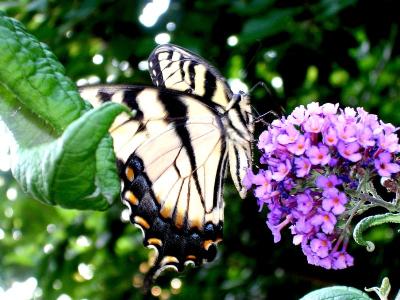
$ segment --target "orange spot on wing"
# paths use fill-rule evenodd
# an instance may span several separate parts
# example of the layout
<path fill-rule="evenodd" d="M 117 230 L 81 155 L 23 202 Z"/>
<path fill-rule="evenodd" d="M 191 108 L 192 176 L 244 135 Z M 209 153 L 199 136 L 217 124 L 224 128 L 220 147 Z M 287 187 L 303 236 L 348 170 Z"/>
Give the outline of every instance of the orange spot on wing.
<path fill-rule="evenodd" d="M 145 229 L 149 229 L 150 227 L 149 223 L 143 218 L 139 216 L 135 216 L 134 218 L 134 222 L 139 225 L 143 228 Z"/>
<path fill-rule="evenodd" d="M 162 241 L 160 239 L 156 238 L 149 238 L 148 241 L 149 244 L 152 245 L 159 246 L 161 247 L 162 245 Z"/>
<path fill-rule="evenodd" d="M 213 245 L 213 241 L 211 240 L 207 240 L 203 242 L 203 248 L 206 250 L 208 250 L 211 245 L 212 243 Z"/>
<path fill-rule="evenodd" d="M 170 207 L 166 206 L 165 206 L 161 208 L 160 213 L 165 219 L 171 218 L 172 214 L 172 209 Z"/>
<path fill-rule="evenodd" d="M 132 204 L 136 206 L 139 202 L 135 195 L 130 191 L 127 191 L 125 194 L 125 196 L 126 200 L 127 200 Z"/>
<path fill-rule="evenodd" d="M 129 181 L 133 181 L 135 176 L 133 169 L 129 167 L 127 167 L 125 171 L 126 176 Z"/>
<path fill-rule="evenodd" d="M 186 261 L 187 260 L 195 261 L 196 260 L 196 256 L 194 255 L 189 255 L 186 257 Z"/>

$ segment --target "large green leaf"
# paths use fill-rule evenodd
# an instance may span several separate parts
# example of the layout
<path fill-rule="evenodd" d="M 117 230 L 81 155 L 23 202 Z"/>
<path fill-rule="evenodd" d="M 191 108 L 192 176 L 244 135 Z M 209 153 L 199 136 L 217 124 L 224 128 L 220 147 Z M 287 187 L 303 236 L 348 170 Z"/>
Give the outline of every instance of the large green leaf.
<path fill-rule="evenodd" d="M 109 103 L 93 110 L 80 98 L 78 90 L 72 81 L 64 75 L 64 69 L 47 47 L 26 32 L 20 23 L 0 13 L 0 75 L 0 116 L 7 126 L 11 134 L 12 148 L 12 170 L 15 177 L 25 191 L 44 203 L 79 209 L 106 209 L 118 198 L 120 186 L 115 163 L 112 141 L 108 134 L 108 129 L 116 116 L 128 108 L 115 103 Z"/>
<path fill-rule="evenodd" d="M 341 286 L 332 286 L 334 287 L 329 287 L 316 290 L 304 296 L 299 300 L 372 300 L 369 296 L 363 292 L 357 289 L 351 287 Z"/>
<path fill-rule="evenodd" d="M 55 56 L 50 51 L 46 45 L 40 42 L 34 37 L 26 32 L 21 24 L 17 21 L 7 17 L 0 11 L 0 82 L 13 93 L 18 100 L 21 106 L 29 107 L 29 111 L 46 122 L 59 134 L 72 121 L 80 116 L 85 106 L 79 95 L 74 83 L 65 75 L 64 69 Z"/>

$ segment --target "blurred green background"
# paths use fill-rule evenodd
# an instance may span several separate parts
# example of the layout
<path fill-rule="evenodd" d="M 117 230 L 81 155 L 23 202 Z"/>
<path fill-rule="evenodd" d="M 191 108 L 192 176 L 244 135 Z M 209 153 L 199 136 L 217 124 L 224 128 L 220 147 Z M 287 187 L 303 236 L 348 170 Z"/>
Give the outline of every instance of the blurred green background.
<path fill-rule="evenodd" d="M 171 42 L 196 52 L 217 67 L 235 89 L 249 89 L 261 80 L 269 89 L 257 88 L 251 94 L 256 115 L 272 111 L 279 113 L 290 112 L 295 106 L 317 100 L 321 102 L 339 102 L 343 105 L 362 106 L 385 121 L 400 125 L 400 62 L 399 15 L 395 0 L 367 1 L 346 0 L 338 1 L 321 0 L 317 1 L 252 0 L 181 1 L 157 0 L 150 1 L 110 0 L 61 1 L 49 0 L 23 1 L 0 1 L 0 9 L 25 24 L 29 32 L 48 45 L 64 65 L 68 75 L 79 84 L 106 82 L 140 84 L 151 84 L 145 60 L 157 43 Z M 8 146 L 4 134 L 4 128 L 0 126 L 0 299 L 59 299 L 143 299 L 140 288 L 144 272 L 148 269 L 148 250 L 142 246 L 141 232 L 127 222 L 123 205 L 119 203 L 106 212 L 82 212 L 47 206 L 31 199 L 20 190 L 9 172 Z M 225 220 L 224 237 L 216 261 L 201 268 L 188 269 L 184 274 L 167 272 L 160 278 L 152 292 L 155 298 L 167 299 L 297 299 L 313 289 L 336 284 L 361 288 L 375 285 L 388 275 L 396 292 L 400 286 L 400 260 L 398 254 L 400 240 L 395 227 L 380 227 L 370 231 L 367 237 L 375 239 L 377 248 L 373 254 L 358 246 L 350 245 L 350 253 L 355 256 L 355 267 L 340 271 L 324 270 L 307 264 L 300 248 L 292 245 L 290 232 L 286 231 L 281 243 L 275 245 L 265 222 L 266 211 L 259 213 L 253 196 L 242 201 L 228 179 L 225 190 Z"/>

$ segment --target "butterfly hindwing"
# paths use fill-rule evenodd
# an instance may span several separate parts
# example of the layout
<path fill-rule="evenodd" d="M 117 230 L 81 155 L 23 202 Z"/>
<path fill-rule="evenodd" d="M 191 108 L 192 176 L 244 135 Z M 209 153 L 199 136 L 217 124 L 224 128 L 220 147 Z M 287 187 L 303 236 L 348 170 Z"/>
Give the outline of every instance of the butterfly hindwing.
<path fill-rule="evenodd" d="M 114 101 L 122 103 L 137 111 L 134 119 L 127 114 L 119 116 L 112 126 L 110 132 L 113 138 L 115 152 L 122 165 L 121 175 L 123 183 L 122 198 L 131 210 L 131 220 L 144 231 L 144 245 L 155 247 L 159 252 L 157 265 L 160 270 L 167 266 L 173 266 L 181 270 L 187 261 L 193 261 L 197 266 L 205 260 L 210 261 L 216 254 L 215 244 L 222 238 L 223 213 L 222 184 L 227 162 L 228 149 L 225 142 L 224 129 L 218 114 L 200 101 L 192 96 L 170 91 L 147 87 L 123 86 L 102 86 L 82 88 L 80 93 L 94 105 L 106 101 Z"/>

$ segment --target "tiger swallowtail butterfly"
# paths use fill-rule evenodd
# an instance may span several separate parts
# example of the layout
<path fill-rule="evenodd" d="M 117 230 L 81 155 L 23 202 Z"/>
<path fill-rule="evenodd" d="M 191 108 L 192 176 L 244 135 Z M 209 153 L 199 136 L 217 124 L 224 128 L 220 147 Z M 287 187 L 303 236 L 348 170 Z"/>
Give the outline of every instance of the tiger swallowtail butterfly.
<path fill-rule="evenodd" d="M 81 87 L 81 96 L 96 107 L 107 101 L 123 103 L 136 112 L 134 117 L 128 114 L 118 116 L 110 129 L 119 166 L 122 185 L 121 197 L 123 202 L 129 208 L 131 221 L 142 229 L 144 237 L 143 242 L 145 246 L 154 247 L 158 253 L 152 272 L 155 277 L 168 266 L 182 272 L 186 263 L 198 265 L 213 260 L 216 255 L 216 244 L 222 240 L 224 213 L 224 204 L 222 190 L 228 162 L 232 179 L 241 197 L 245 198 L 246 190 L 241 183 L 246 171 L 251 164 L 251 144 L 253 137 L 253 123 L 249 98 L 245 93 L 234 94 L 225 80 L 214 67 L 198 56 L 178 46 L 168 44 L 158 46 L 151 54 L 148 60 L 149 71 L 155 87 L 126 85 L 104 85 Z"/>

